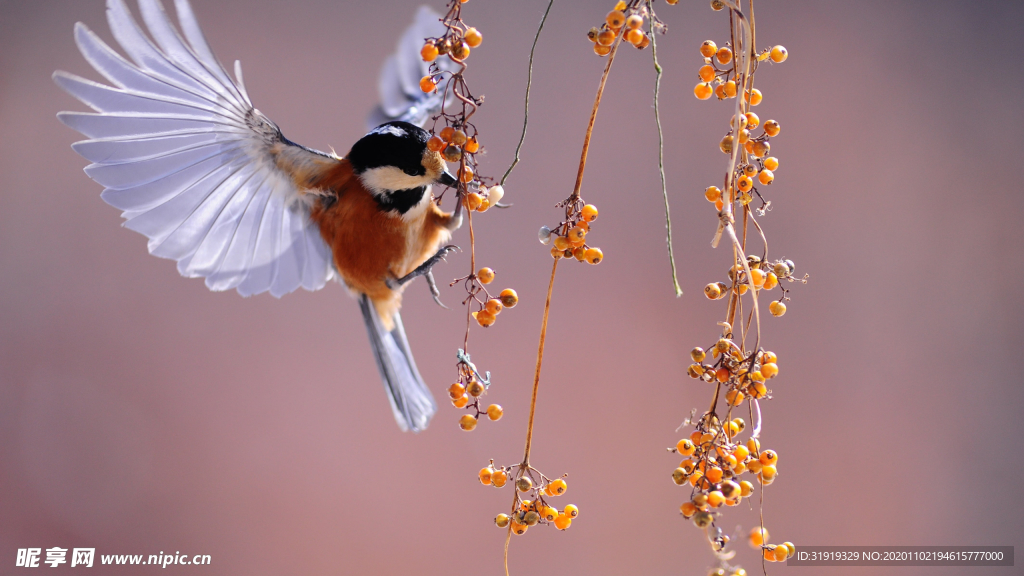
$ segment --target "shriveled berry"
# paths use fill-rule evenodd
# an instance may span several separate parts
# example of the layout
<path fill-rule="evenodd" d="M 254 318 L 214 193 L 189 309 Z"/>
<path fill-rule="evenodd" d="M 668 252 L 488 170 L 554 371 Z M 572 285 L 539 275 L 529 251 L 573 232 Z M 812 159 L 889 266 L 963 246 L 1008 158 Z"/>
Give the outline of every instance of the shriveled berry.
<path fill-rule="evenodd" d="M 451 143 L 460 146 L 464 145 L 467 142 L 468 138 L 466 134 L 463 130 L 454 130 L 450 138 Z"/>
<path fill-rule="evenodd" d="M 467 387 L 467 392 L 470 396 L 474 397 L 478 397 L 482 395 L 485 390 L 485 386 L 477 380 L 472 380 Z"/>
<path fill-rule="evenodd" d="M 450 145 L 445 148 L 443 154 L 445 159 L 449 162 L 459 162 L 462 157 L 462 153 L 461 149 L 454 145 Z"/>
<path fill-rule="evenodd" d="M 705 286 L 704 291 L 706 297 L 712 300 L 715 300 L 721 297 L 722 293 L 717 283 L 711 283 Z"/>
<path fill-rule="evenodd" d="M 727 154 L 731 154 L 733 150 L 733 135 L 726 135 L 720 142 L 720 148 L 723 153 Z"/>
<path fill-rule="evenodd" d="M 465 60 L 469 56 L 471 51 L 469 45 L 464 42 L 458 42 L 450 48 L 449 56 L 457 60 Z"/>
<path fill-rule="evenodd" d="M 693 521 L 696 526 L 700 528 L 704 528 L 711 524 L 714 518 L 707 512 L 701 511 L 696 513 L 693 517 Z"/>

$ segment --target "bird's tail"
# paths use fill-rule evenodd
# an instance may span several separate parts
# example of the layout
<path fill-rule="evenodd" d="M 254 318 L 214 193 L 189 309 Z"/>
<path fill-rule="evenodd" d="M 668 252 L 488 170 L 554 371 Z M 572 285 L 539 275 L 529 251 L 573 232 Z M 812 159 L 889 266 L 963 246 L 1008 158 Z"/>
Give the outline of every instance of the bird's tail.
<path fill-rule="evenodd" d="M 360 306 L 368 332 L 371 346 L 397 423 L 404 432 L 410 430 L 417 432 L 424 430 L 436 410 L 436 404 L 431 393 L 424 383 L 418 371 L 409 346 L 399 314 L 395 313 L 393 318 L 394 328 L 390 331 L 386 329 L 374 305 L 366 295 L 360 295 L 359 300 Z"/>

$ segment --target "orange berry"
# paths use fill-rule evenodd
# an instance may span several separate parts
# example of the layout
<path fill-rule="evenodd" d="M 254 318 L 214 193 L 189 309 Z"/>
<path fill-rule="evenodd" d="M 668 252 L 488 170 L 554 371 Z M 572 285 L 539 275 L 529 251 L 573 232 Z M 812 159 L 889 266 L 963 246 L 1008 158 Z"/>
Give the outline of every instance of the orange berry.
<path fill-rule="evenodd" d="M 762 527 L 756 527 L 750 531 L 748 539 L 749 543 L 752 548 L 759 548 L 765 544 L 770 537 L 767 529 Z"/>
<path fill-rule="evenodd" d="M 562 479 L 557 479 L 549 483 L 549 490 L 552 496 L 556 496 L 564 494 L 567 489 L 567 483 Z"/>
<path fill-rule="evenodd" d="M 427 62 L 433 61 L 438 55 L 438 50 L 436 46 L 433 42 L 427 42 L 421 49 L 420 53 L 423 60 Z"/>
<path fill-rule="evenodd" d="M 739 131 L 738 140 L 741 144 L 745 144 L 750 138 L 750 131 L 746 129 Z"/>
<path fill-rule="evenodd" d="M 712 491 L 708 494 L 708 504 L 712 507 L 720 507 L 724 503 L 725 499 L 724 494 L 720 491 L 716 490 Z"/>
<path fill-rule="evenodd" d="M 600 263 L 603 259 L 603 251 L 599 248 L 588 248 L 585 253 L 585 259 L 588 263 L 596 265 Z"/>
<path fill-rule="evenodd" d="M 472 315 L 477 321 L 480 326 L 484 327 L 488 327 L 494 324 L 496 320 L 496 317 L 485 309 L 480 311 L 471 313 Z"/>
<path fill-rule="evenodd" d="M 483 284 L 488 284 L 494 280 L 495 274 L 493 270 L 487 267 L 485 267 L 478 270 L 476 274 L 478 280 Z"/>
<path fill-rule="evenodd" d="M 462 408 L 467 405 L 469 401 L 469 397 L 465 395 L 458 398 L 453 399 L 453 405 L 457 408 Z"/>
<path fill-rule="evenodd" d="M 491 479 L 492 475 L 495 471 L 492 467 L 488 466 L 480 470 L 478 475 L 480 480 L 482 484 L 487 485 L 491 485 Z"/>
<path fill-rule="evenodd" d="M 428 93 L 433 92 L 436 88 L 435 84 L 429 75 L 423 77 L 420 82 L 420 87 L 423 92 Z"/>
<path fill-rule="evenodd" d="M 778 135 L 781 129 L 780 125 L 777 121 L 773 120 L 767 120 L 764 124 L 763 128 L 765 132 L 768 136 L 773 137 Z"/>
<path fill-rule="evenodd" d="M 714 283 L 710 283 L 704 287 L 704 292 L 707 298 L 713 300 L 720 298 L 722 294 L 718 284 Z"/>
<path fill-rule="evenodd" d="M 478 193 L 472 192 L 466 195 L 465 198 L 464 203 L 467 209 L 476 211 L 483 202 L 483 198 Z"/>
<path fill-rule="evenodd" d="M 715 42 L 711 40 L 707 40 L 702 43 L 700 48 L 700 52 L 702 56 L 706 58 L 710 58 L 714 56 L 717 52 L 718 48 Z"/>
<path fill-rule="evenodd" d="M 559 236 L 554 239 L 553 246 L 561 251 L 569 248 L 570 242 L 568 238 L 563 236 Z"/>
<path fill-rule="evenodd" d="M 774 288 L 778 283 L 778 278 L 774 272 L 769 272 L 766 277 L 763 289 L 770 290 Z"/>
<path fill-rule="evenodd" d="M 586 235 L 586 231 L 582 228 L 577 226 L 569 230 L 567 237 L 572 244 L 579 243 L 584 241 Z"/>
<path fill-rule="evenodd" d="M 760 104 L 762 100 L 762 93 L 756 88 L 745 94 L 745 99 L 749 102 L 751 106 L 756 106 Z"/>
<path fill-rule="evenodd" d="M 471 27 L 466 30 L 464 37 L 465 41 L 470 47 L 474 48 L 480 45 L 482 41 L 482 36 L 480 32 L 475 28 Z"/>
<path fill-rule="evenodd" d="M 759 118 L 756 114 L 752 112 L 747 112 L 745 116 L 747 120 L 747 124 L 748 128 L 752 129 L 757 127 L 760 122 Z"/>
<path fill-rule="evenodd" d="M 773 301 L 769 306 L 769 311 L 773 316 L 780 317 L 786 313 L 786 305 L 779 301 Z"/>
<path fill-rule="evenodd" d="M 485 391 L 485 386 L 475 379 L 468 384 L 467 388 L 467 392 L 469 396 L 476 397 L 480 397 Z"/>
<path fill-rule="evenodd" d="M 607 56 L 611 51 L 611 46 L 602 45 L 599 42 L 594 44 L 594 51 L 597 55 L 602 56 Z"/>
<path fill-rule="evenodd" d="M 776 451 L 768 449 L 762 452 L 760 456 L 759 461 L 764 465 L 776 465 L 778 457 Z"/>
<path fill-rule="evenodd" d="M 750 190 L 753 186 L 753 182 L 751 178 L 744 176 L 738 180 L 737 187 L 741 192 L 746 192 Z"/>
<path fill-rule="evenodd" d="M 435 152 L 441 152 L 446 146 L 443 140 L 437 136 L 431 136 L 427 142 L 427 147 L 430 151 Z"/>
<path fill-rule="evenodd" d="M 465 387 L 460 383 L 455 383 L 450 386 L 448 390 L 451 398 L 453 399 L 457 399 L 465 394 Z"/>
<path fill-rule="evenodd" d="M 678 453 L 685 456 L 689 456 L 693 454 L 696 448 L 694 444 L 688 439 L 682 439 L 677 443 L 676 448 Z"/>
<path fill-rule="evenodd" d="M 566 515 L 562 514 L 557 517 L 554 521 L 555 527 L 560 530 L 565 530 L 570 527 L 572 521 L 570 517 Z"/>
<path fill-rule="evenodd" d="M 477 423 L 477 418 L 469 414 L 461 416 L 459 423 L 461 428 L 466 431 L 471 431 L 476 427 Z"/>
<path fill-rule="evenodd" d="M 499 420 L 503 415 L 503 410 L 501 406 L 496 404 L 491 404 L 487 409 L 487 414 L 489 419 L 493 421 Z"/>
<path fill-rule="evenodd" d="M 764 163 L 764 168 L 773 172 L 778 169 L 779 163 L 778 159 L 774 157 L 769 157 L 764 160 L 763 165 Z"/>
<path fill-rule="evenodd" d="M 727 98 L 731 98 L 735 97 L 737 93 L 736 84 L 733 80 L 729 80 L 728 82 L 724 83 L 724 93 Z"/>
<path fill-rule="evenodd" d="M 465 60 L 469 56 L 471 51 L 469 46 L 464 42 L 457 43 L 450 49 L 449 54 L 452 58 L 460 61 Z"/>
<path fill-rule="evenodd" d="M 621 28 L 626 21 L 626 17 L 623 11 L 615 9 L 608 13 L 606 17 L 606 21 L 607 25 L 611 28 Z"/>
<path fill-rule="evenodd" d="M 640 43 L 635 46 L 639 49 L 645 49 L 651 42 L 650 37 L 645 34 L 644 34 Z"/>
<path fill-rule="evenodd" d="M 767 185 L 771 184 L 774 179 L 774 175 L 772 171 L 766 168 L 758 174 L 758 181 L 763 185 Z"/>
<path fill-rule="evenodd" d="M 628 29 L 636 29 L 640 28 L 643 24 L 643 18 L 637 14 L 633 14 L 627 18 L 625 24 Z"/>
<path fill-rule="evenodd" d="M 515 521 L 511 521 L 511 528 L 513 533 L 519 535 L 523 535 L 527 531 L 528 527 Z"/>
<path fill-rule="evenodd" d="M 597 44 L 605 47 L 610 48 L 614 42 L 617 35 L 614 31 L 608 29 L 601 31 L 598 35 Z"/>
<path fill-rule="evenodd" d="M 559 515 L 559 511 L 555 508 L 551 507 L 547 507 L 542 511 L 541 515 L 544 519 L 549 522 L 553 522 Z"/>
<path fill-rule="evenodd" d="M 726 99 L 725 89 L 724 84 L 718 84 L 715 88 L 714 93 L 716 97 L 720 100 Z"/>
<path fill-rule="evenodd" d="M 703 65 L 699 70 L 699 75 L 701 79 L 705 82 L 711 82 L 716 76 L 716 72 L 713 66 L 709 65 Z"/>
<path fill-rule="evenodd" d="M 455 132 L 454 128 L 450 126 L 446 126 L 441 130 L 439 134 L 440 138 L 446 142 L 451 142 Z"/>
<path fill-rule="evenodd" d="M 503 470 L 498 470 L 492 474 L 491 479 L 492 485 L 499 488 L 503 487 L 506 483 L 508 478 L 507 473 Z"/>
<path fill-rule="evenodd" d="M 722 211 L 724 207 L 724 202 L 721 200 L 719 200 L 715 202 L 715 208 L 720 212 Z"/>
<path fill-rule="evenodd" d="M 720 189 L 715 186 L 709 186 L 705 191 L 704 195 L 706 199 L 710 202 L 714 202 L 722 198 L 722 193 Z"/>
<path fill-rule="evenodd" d="M 479 149 L 479 144 L 475 136 L 468 139 L 463 147 L 467 153 L 476 153 Z"/>
<path fill-rule="evenodd" d="M 504 514 L 500 514 L 496 516 L 495 521 L 496 526 L 500 528 L 504 528 L 508 526 L 510 519 L 508 515 Z"/>
<path fill-rule="evenodd" d="M 597 219 L 598 215 L 598 210 L 594 205 L 588 204 L 582 208 L 581 212 L 581 216 L 584 221 L 588 222 L 592 222 Z"/>
<path fill-rule="evenodd" d="M 716 484 L 722 480 L 723 474 L 722 469 L 717 466 L 712 466 L 706 470 L 705 475 L 710 482 Z"/>
<path fill-rule="evenodd" d="M 694 95 L 700 100 L 706 100 L 710 98 L 713 92 L 713 90 L 709 84 L 704 82 L 701 82 L 696 85 L 694 89 Z"/>
<path fill-rule="evenodd" d="M 565 506 L 564 511 L 565 515 L 571 518 L 576 518 L 579 513 L 578 507 L 572 504 Z"/>
<path fill-rule="evenodd" d="M 765 283 L 766 275 L 762 269 L 754 268 L 750 271 L 751 273 L 750 279 L 752 284 L 756 287 L 761 287 Z"/>
<path fill-rule="evenodd" d="M 460 178 L 463 182 L 468 183 L 472 181 L 474 177 L 474 171 L 468 166 L 463 167 L 465 168 L 460 167 L 459 174 Z M 481 204 L 485 201 L 482 196 L 480 196 Z"/>
<path fill-rule="evenodd" d="M 625 40 L 634 46 L 638 46 L 642 43 L 646 36 L 641 30 L 637 29 L 632 29 L 627 32 L 624 36 Z"/>
<path fill-rule="evenodd" d="M 486 301 L 485 305 L 485 309 L 489 312 L 494 315 L 498 315 L 503 308 L 503 306 L 500 300 L 495 298 L 493 298 Z"/>
<path fill-rule="evenodd" d="M 772 48 L 770 53 L 770 57 L 773 62 L 780 63 L 784 61 L 788 58 L 788 52 L 786 48 L 781 45 L 777 45 Z"/>
<path fill-rule="evenodd" d="M 781 546 L 776 546 L 773 552 L 774 554 L 775 561 L 782 562 L 786 560 L 789 555 L 789 551 L 788 547 L 779 545 Z"/>
<path fill-rule="evenodd" d="M 726 135 L 720 142 L 720 148 L 723 153 L 727 154 L 731 154 L 733 149 L 733 135 Z"/>
<path fill-rule="evenodd" d="M 742 402 L 744 398 L 744 394 L 738 390 L 731 390 L 727 393 L 726 398 L 729 404 L 733 406 L 739 406 Z"/>
<path fill-rule="evenodd" d="M 764 560 L 771 562 L 777 561 L 775 559 L 774 547 L 767 547 L 762 549 L 762 553 Z"/>
<path fill-rule="evenodd" d="M 733 55 L 732 50 L 727 47 L 722 47 L 716 52 L 716 57 L 717 61 L 721 64 L 727 64 L 732 61 Z"/>

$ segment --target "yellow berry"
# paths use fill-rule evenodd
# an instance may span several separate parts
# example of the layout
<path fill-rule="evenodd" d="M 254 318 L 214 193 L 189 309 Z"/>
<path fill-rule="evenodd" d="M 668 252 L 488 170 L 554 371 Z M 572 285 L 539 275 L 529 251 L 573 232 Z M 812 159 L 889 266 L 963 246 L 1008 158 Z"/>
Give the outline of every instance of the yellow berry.
<path fill-rule="evenodd" d="M 596 265 L 600 263 L 603 259 L 603 253 L 601 249 L 596 247 L 594 248 L 588 248 L 585 253 L 585 258 L 588 263 Z"/>
<path fill-rule="evenodd" d="M 491 404 L 487 409 L 487 414 L 489 419 L 493 421 L 499 420 L 503 415 L 503 410 L 501 406 L 496 404 Z"/>
<path fill-rule="evenodd" d="M 606 47 L 610 48 L 614 42 L 616 37 L 616 32 L 607 29 L 600 32 L 598 36 L 597 44 Z"/>
<path fill-rule="evenodd" d="M 707 298 L 714 300 L 720 298 L 722 294 L 718 284 L 714 283 L 710 283 L 704 287 L 704 292 Z"/>
<path fill-rule="evenodd" d="M 499 294 L 499 298 L 503 306 L 508 308 L 512 308 L 516 306 L 518 302 L 518 297 L 515 289 L 505 289 Z"/>
<path fill-rule="evenodd" d="M 466 208 L 472 211 L 477 210 L 482 203 L 483 199 L 481 195 L 475 192 L 469 192 L 465 197 L 464 203 Z"/>
<path fill-rule="evenodd" d="M 474 48 L 480 45 L 482 41 L 482 36 L 480 32 L 475 28 L 471 27 L 466 30 L 464 37 L 466 42 L 469 46 Z"/>
<path fill-rule="evenodd" d="M 730 80 L 724 84 L 724 93 L 727 98 L 732 98 L 736 96 L 737 92 L 736 83 L 732 80 Z"/>
<path fill-rule="evenodd" d="M 759 90 L 755 88 L 745 95 L 745 99 L 749 102 L 751 106 L 756 106 L 760 104 L 762 100 L 762 94 Z"/>
<path fill-rule="evenodd" d="M 770 379 L 774 377 L 778 374 L 779 370 L 777 364 L 771 362 L 762 364 L 760 372 L 766 379 Z"/>
<path fill-rule="evenodd" d="M 705 359 L 706 355 L 705 351 L 701 347 L 696 347 L 690 352 L 691 357 L 694 362 L 701 362 Z"/>
<path fill-rule="evenodd" d="M 789 556 L 789 552 L 788 547 L 784 546 L 776 546 L 773 552 L 774 554 L 775 561 L 781 562 L 786 560 Z"/>
<path fill-rule="evenodd" d="M 625 40 L 634 46 L 638 46 L 642 43 L 646 36 L 641 30 L 637 29 L 632 29 L 627 32 L 624 36 Z"/>
<path fill-rule="evenodd" d="M 716 76 L 716 72 L 713 66 L 709 65 L 703 65 L 699 70 L 699 75 L 701 79 L 705 82 L 711 82 Z"/>
<path fill-rule="evenodd" d="M 492 485 L 499 488 L 503 487 L 506 483 L 508 478 L 507 473 L 503 470 L 498 470 L 492 473 L 491 479 Z"/>
<path fill-rule="evenodd" d="M 604 45 L 599 42 L 595 43 L 593 48 L 595 53 L 600 56 L 604 56 L 608 55 L 611 51 L 611 45 Z"/>
<path fill-rule="evenodd" d="M 580 243 L 584 241 L 586 235 L 586 231 L 581 227 L 577 226 L 569 230 L 567 237 L 572 245 L 573 244 Z"/>
<path fill-rule="evenodd" d="M 508 526 L 510 519 L 508 515 L 504 514 L 500 514 L 496 516 L 495 521 L 496 526 L 500 528 L 504 528 Z"/>
<path fill-rule="evenodd" d="M 720 144 L 720 148 L 723 153 L 727 154 L 731 154 L 733 150 L 733 135 L 727 135 L 721 140 Z"/>
<path fill-rule="evenodd" d="M 496 320 L 496 316 L 484 309 L 484 310 L 479 311 L 472 314 L 477 321 L 480 326 L 484 327 L 488 327 L 494 324 Z"/>
<path fill-rule="evenodd" d="M 705 198 L 710 202 L 716 202 L 722 198 L 722 193 L 720 189 L 715 186 L 711 186 L 705 189 Z"/>
<path fill-rule="evenodd" d="M 771 137 L 777 136 L 779 133 L 781 128 L 778 122 L 774 120 L 767 120 L 764 124 L 763 128 L 766 134 Z"/>
<path fill-rule="evenodd" d="M 565 530 L 570 527 L 572 522 L 571 518 L 567 515 L 564 514 L 557 517 L 554 522 L 555 527 L 560 530 Z"/>
<path fill-rule="evenodd" d="M 598 210 L 594 205 L 588 204 L 582 208 L 581 212 L 581 216 L 584 221 L 588 222 L 592 222 L 597 219 L 598 215 Z"/>
<path fill-rule="evenodd" d="M 765 169 L 773 171 L 777 170 L 779 165 L 778 159 L 774 157 L 769 157 L 764 160 L 764 165 Z"/>
<path fill-rule="evenodd" d="M 426 93 L 433 92 L 436 88 L 434 83 L 429 75 L 423 77 L 420 82 L 420 87 L 422 91 Z"/>
<path fill-rule="evenodd" d="M 745 116 L 747 120 L 747 124 L 748 128 L 752 129 L 757 127 L 760 122 L 759 118 L 756 114 L 752 112 L 747 112 Z"/>
<path fill-rule="evenodd" d="M 717 61 L 721 64 L 727 64 L 732 61 L 733 55 L 732 50 L 727 47 L 721 47 L 716 54 Z"/>
<path fill-rule="evenodd" d="M 753 484 L 748 481 L 744 480 L 739 483 L 741 492 L 740 493 L 742 497 L 746 497 L 752 494 L 753 488 Z"/>
<path fill-rule="evenodd" d="M 477 423 L 477 418 L 471 415 L 467 414 L 461 417 L 459 423 L 461 428 L 466 431 L 471 431 L 476 427 Z"/>
<path fill-rule="evenodd" d="M 780 63 L 784 61 L 788 58 L 788 52 L 786 48 L 781 45 L 777 45 L 772 48 L 770 53 L 770 57 L 773 62 Z"/>
<path fill-rule="evenodd" d="M 462 408 L 466 406 L 469 402 L 469 398 L 466 394 L 457 398 L 453 400 L 453 405 L 457 408 Z"/>
<path fill-rule="evenodd" d="M 773 316 L 780 317 L 785 314 L 787 308 L 785 304 L 781 302 L 777 301 L 773 301 L 769 306 L 769 311 Z"/>
<path fill-rule="evenodd" d="M 706 58 L 710 58 L 714 56 L 717 52 L 718 48 L 715 42 L 711 40 L 707 40 L 702 43 L 700 48 L 700 52 L 702 56 Z"/>
<path fill-rule="evenodd" d="M 788 557 L 792 557 L 795 553 L 796 549 L 794 544 L 791 542 L 786 541 L 781 545 L 785 546 L 788 550 Z"/>
<path fill-rule="evenodd" d="M 557 260 L 563 257 L 564 255 L 564 250 L 561 250 L 556 247 L 552 247 L 550 252 L 553 258 Z"/>
<path fill-rule="evenodd" d="M 563 495 L 567 488 L 567 483 L 562 479 L 556 479 L 549 484 L 549 490 L 553 496 Z"/>
<path fill-rule="evenodd" d="M 483 284 L 488 284 L 494 279 L 495 275 L 494 271 L 488 267 L 484 267 L 479 270 L 476 274 L 478 280 Z"/>
<path fill-rule="evenodd" d="M 512 532 L 518 535 L 524 535 L 528 528 L 525 524 L 521 524 L 515 521 L 511 521 Z"/>
<path fill-rule="evenodd" d="M 713 92 L 713 90 L 709 84 L 705 82 L 701 82 L 696 85 L 694 89 L 694 94 L 698 99 L 702 100 L 706 100 L 710 98 Z"/>

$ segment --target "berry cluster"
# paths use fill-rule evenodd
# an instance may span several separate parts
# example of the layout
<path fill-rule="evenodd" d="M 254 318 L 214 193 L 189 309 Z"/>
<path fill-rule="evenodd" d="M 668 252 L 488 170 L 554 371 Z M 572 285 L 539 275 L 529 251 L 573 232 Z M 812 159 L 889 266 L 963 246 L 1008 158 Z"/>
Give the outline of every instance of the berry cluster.
<path fill-rule="evenodd" d="M 713 93 L 719 100 L 731 99 L 737 96 L 737 81 L 735 77 L 737 72 L 735 67 L 720 68 L 719 65 L 727 66 L 733 63 L 734 54 L 731 45 L 727 44 L 719 48 L 713 40 L 706 40 L 701 45 L 700 52 L 704 59 L 704 65 L 699 69 L 698 74 L 700 81 L 694 88 L 694 95 L 701 100 L 708 100 Z M 770 60 L 775 63 L 780 63 L 788 59 L 788 52 L 784 46 L 778 45 L 766 50 L 756 55 L 755 63 Z M 762 93 L 756 89 L 744 90 L 744 101 L 756 107 L 762 101 Z"/>
<path fill-rule="evenodd" d="M 599 264 L 603 259 L 603 252 L 600 248 L 587 246 L 586 239 L 591 229 L 591 223 L 598 218 L 598 211 L 596 207 L 590 204 L 585 204 L 578 196 L 575 200 L 571 198 L 557 206 L 566 208 L 566 220 L 562 222 L 553 229 L 543 225 L 538 232 L 538 237 L 541 243 L 545 245 L 553 244 L 550 252 L 553 258 L 574 258 L 578 261 L 593 264 Z"/>
<path fill-rule="evenodd" d="M 791 542 L 785 542 L 781 544 L 775 545 L 768 543 L 769 533 L 767 529 L 763 527 L 757 527 L 752 529 L 748 537 L 748 541 L 751 547 L 762 551 L 762 556 L 766 561 L 775 562 L 782 562 L 793 556 L 796 550 L 795 545 Z"/>
<path fill-rule="evenodd" d="M 563 477 L 552 481 L 531 466 L 500 467 L 496 469 L 492 460 L 490 465 L 480 470 L 479 477 L 482 484 L 502 488 L 517 471 L 519 475 L 513 479 L 516 490 L 512 514 L 499 514 L 495 519 L 495 524 L 500 528 L 510 527 L 512 533 L 519 535 L 525 534 L 528 528 L 540 524 L 551 524 L 560 530 L 566 530 L 578 515 L 579 511 L 578 507 L 572 504 L 567 505 L 561 510 L 549 505 L 546 499 L 563 495 L 567 489 L 567 484 Z"/>
<path fill-rule="evenodd" d="M 654 28 L 663 29 L 663 25 L 649 9 L 644 0 L 632 0 L 628 2 L 620 0 L 606 16 L 600 27 L 594 27 L 589 30 L 587 35 L 589 40 L 593 43 L 593 49 L 596 54 L 603 57 L 610 54 L 615 43 L 621 37 L 626 42 L 639 49 L 645 49 L 650 45 L 651 41 L 649 34 L 644 32 L 643 27 L 646 19 L 650 18 Z M 669 0 L 668 4 L 675 4 L 678 0 Z"/>
<path fill-rule="evenodd" d="M 785 314 L 787 307 L 784 302 L 789 300 L 788 294 L 789 290 L 779 284 L 782 281 L 806 283 L 806 275 L 803 279 L 794 277 L 795 265 L 792 260 L 785 259 L 773 261 L 762 260 L 758 255 L 748 255 L 746 262 L 750 271 L 749 278 L 743 264 L 736 264 L 729 269 L 728 276 L 732 285 L 721 282 L 710 283 L 705 286 L 704 293 L 708 299 L 717 300 L 732 294 L 745 295 L 752 286 L 757 290 L 771 291 L 778 285 L 782 293 L 779 299 L 769 304 L 769 312 L 774 316 L 779 317 Z M 708 190 L 706 195 L 711 196 L 713 192 L 721 195 L 717 188 L 712 186 Z"/>
<path fill-rule="evenodd" d="M 443 81 L 443 97 L 440 111 L 433 119 L 434 123 L 427 144 L 429 150 L 440 153 L 446 161 L 459 164 L 457 175 L 457 199 L 468 212 L 471 251 L 470 274 L 451 282 L 451 286 L 462 282 L 467 292 L 463 305 L 467 306 L 466 332 L 463 348 L 458 350 L 458 380 L 448 389 L 453 405 L 468 410 L 459 420 L 462 430 L 474 430 L 482 414 L 495 421 L 501 418 L 503 411 L 499 405 L 493 403 L 483 410 L 480 399 L 490 386 L 490 373 L 480 374 L 468 355 L 469 331 L 473 319 L 482 327 L 492 326 L 503 308 L 513 308 L 518 302 L 517 292 L 509 287 L 494 298 L 484 286 L 494 281 L 494 270 L 486 267 L 477 269 L 472 213 L 486 211 L 500 202 L 504 195 L 504 189 L 499 183 L 488 187 L 478 173 L 476 155 L 482 150 L 477 129 L 470 119 L 482 103 L 482 98 L 476 98 L 470 92 L 464 76 L 467 66 L 465 62 L 472 50 L 482 44 L 482 34 L 475 28 L 467 26 L 461 19 L 461 5 L 467 0 L 450 0 L 447 13 L 441 20 L 447 29 L 441 37 L 426 39 L 420 53 L 424 61 L 431 62 L 430 73 L 421 79 L 420 88 L 425 92 L 434 92 Z M 459 67 L 451 72 L 438 66 L 437 59 L 444 55 Z M 477 310 L 472 310 L 475 301 Z"/>

